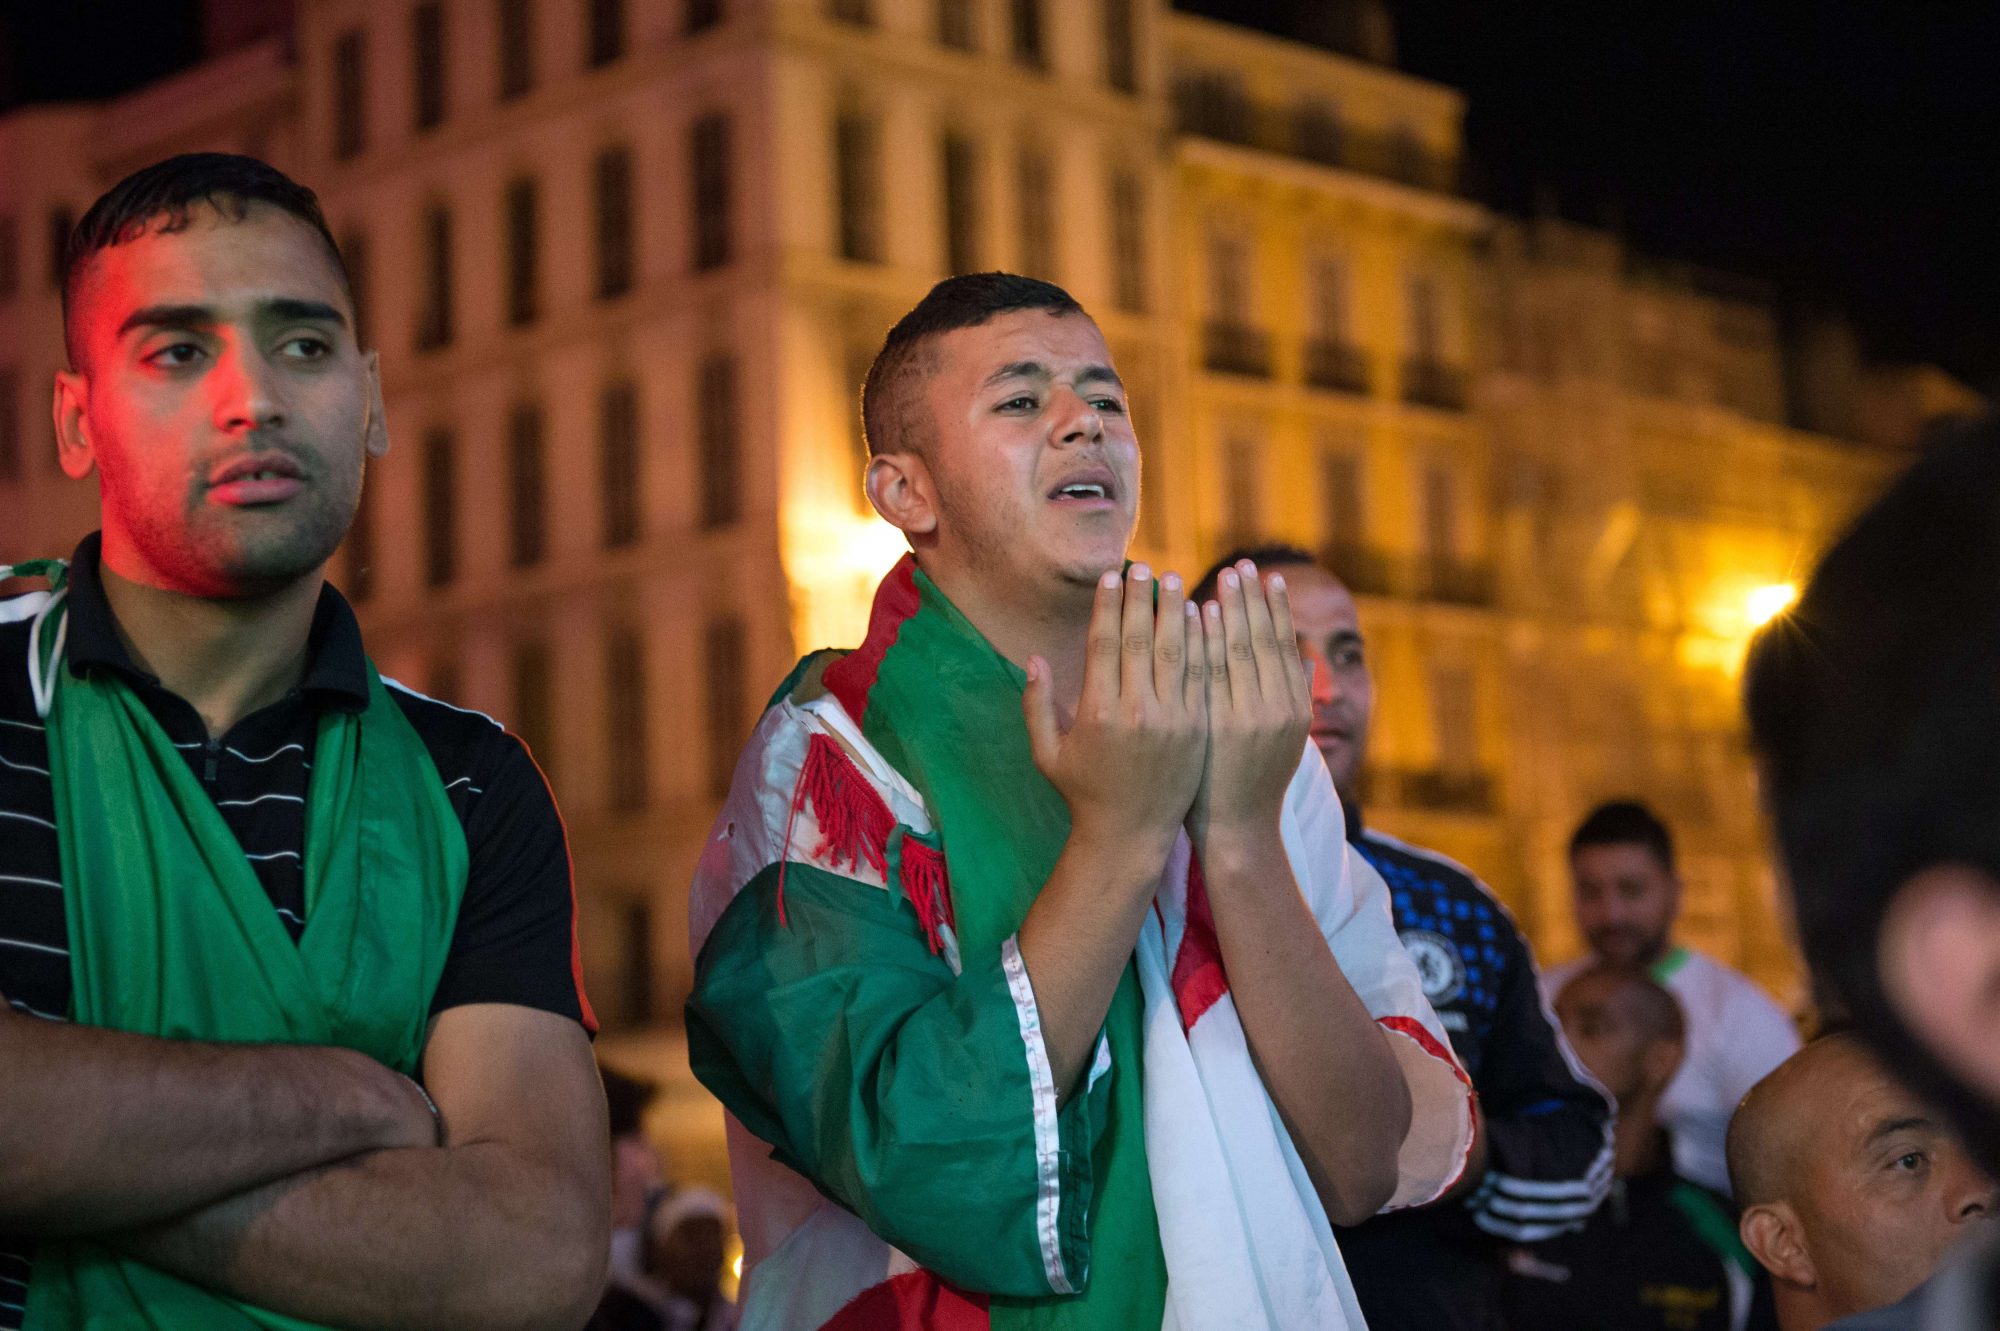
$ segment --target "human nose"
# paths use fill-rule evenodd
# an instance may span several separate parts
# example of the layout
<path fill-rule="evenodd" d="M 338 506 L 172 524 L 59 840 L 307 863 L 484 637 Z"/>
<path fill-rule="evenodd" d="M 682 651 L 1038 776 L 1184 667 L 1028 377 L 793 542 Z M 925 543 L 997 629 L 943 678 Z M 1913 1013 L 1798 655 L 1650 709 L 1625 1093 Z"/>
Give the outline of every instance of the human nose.
<path fill-rule="evenodd" d="M 272 369 L 256 351 L 232 340 L 219 351 L 215 367 L 209 377 L 213 397 L 215 422 L 218 428 L 228 433 L 251 432 L 283 424 L 284 414 L 273 380 Z"/>
<path fill-rule="evenodd" d="M 1317 707 L 1329 706 L 1334 702 L 1337 692 L 1336 677 L 1330 662 L 1322 650 L 1310 644 L 1302 644 L 1306 661 L 1310 674 L 1311 703 Z"/>
<path fill-rule="evenodd" d="M 1993 1218 L 2000 1213 L 2000 1184 L 1967 1160 L 1960 1162 L 1947 1190 L 1947 1209 L 1949 1218 L 1955 1222 Z"/>
<path fill-rule="evenodd" d="M 1056 411 L 1053 430 L 1055 439 L 1061 443 L 1073 446 L 1094 444 L 1102 440 L 1104 433 L 1102 415 L 1076 392 L 1069 387 L 1057 387 L 1053 400 Z"/>

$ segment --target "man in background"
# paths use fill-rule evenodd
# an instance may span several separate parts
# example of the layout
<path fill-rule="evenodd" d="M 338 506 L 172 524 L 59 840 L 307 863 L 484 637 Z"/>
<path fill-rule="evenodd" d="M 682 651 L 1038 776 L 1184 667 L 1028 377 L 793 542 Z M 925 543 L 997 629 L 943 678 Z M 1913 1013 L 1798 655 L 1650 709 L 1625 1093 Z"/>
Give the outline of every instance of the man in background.
<path fill-rule="evenodd" d="M 1671 833 L 1653 811 L 1636 802 L 1618 801 L 1602 805 L 1585 818 L 1571 838 L 1570 855 L 1576 922 L 1591 951 L 1587 957 L 1550 969 L 1544 983 L 1552 994 L 1590 964 L 1643 967 L 1673 994 L 1686 1017 L 1686 1050 L 1680 1071 L 1661 1104 L 1661 1119 L 1673 1132 L 1676 1168 L 1687 1178 L 1724 1194 L 1730 1186 L 1723 1145 L 1731 1113 L 1750 1088 L 1800 1047 L 1792 1020 L 1747 976 L 1672 938 L 1683 895 Z"/>
<path fill-rule="evenodd" d="M 1205 579 L 1196 597 L 1208 597 L 1220 571 L 1245 558 L 1289 581 L 1298 648 L 1311 670 L 1314 739 L 1339 793 L 1350 845 L 1386 880 L 1398 935 L 1417 966 L 1426 994 L 1481 1098 L 1480 1131 L 1461 1185 L 1433 1206 L 1387 1214 L 1341 1232 L 1342 1248 L 1370 1327 L 1383 1331 L 1403 1328 L 1484 1330 L 1500 1325 L 1501 1240 L 1532 1241 L 1577 1227 L 1596 1209 L 1611 1181 L 1610 1105 L 1580 1069 L 1543 1003 L 1532 952 L 1503 903 L 1468 870 L 1433 851 L 1402 842 L 1364 825 L 1358 786 L 1372 717 L 1373 681 L 1355 602 L 1349 590 L 1301 549 L 1273 546 L 1231 553 Z"/>
<path fill-rule="evenodd" d="M 1975 1165 L 1938 1115 L 1899 1082 L 1850 1034 L 1833 1034 L 1807 1045 L 1752 1089 L 1730 1123 L 1728 1153 L 1743 1243 L 1771 1278 L 1780 1331 L 1813 1331 L 1855 1314 L 1884 1309 L 1879 1317 L 1838 1321 L 1842 1331 L 1915 1324 L 1915 1308 L 1888 1309 L 1927 1280 L 1949 1249 L 1996 1210 L 1995 1183 Z"/>
<path fill-rule="evenodd" d="M 1557 1009 L 1569 1038 L 1591 1073 L 1617 1097 L 1615 1181 L 1610 1197 L 1580 1232 L 1521 1247 L 1509 1254 L 1508 1324 L 1533 1331 L 1745 1331 L 1759 1306 L 1759 1273 L 1738 1241 L 1727 1200 L 1675 1173 L 1670 1136 L 1659 1115 L 1664 1095 L 1682 1058 L 1685 1031 L 1679 1005 L 1642 968 L 1600 963 L 1572 977 L 1558 994 Z"/>

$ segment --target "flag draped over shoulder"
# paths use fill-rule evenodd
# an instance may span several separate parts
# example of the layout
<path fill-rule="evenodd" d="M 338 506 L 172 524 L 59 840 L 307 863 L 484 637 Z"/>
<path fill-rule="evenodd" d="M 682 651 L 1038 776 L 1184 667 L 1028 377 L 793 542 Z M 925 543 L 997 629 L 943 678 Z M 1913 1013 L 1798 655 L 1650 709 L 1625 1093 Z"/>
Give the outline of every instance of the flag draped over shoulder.
<path fill-rule="evenodd" d="M 804 660 L 758 724 L 698 871 L 690 906 L 698 975 L 688 1011 L 690 1062 L 731 1113 L 731 1150 L 746 1247 L 745 1331 L 862 1328 L 1360 1327 L 1361 1322 L 1324 1212 L 1254 1066 L 1230 996 L 1200 876 L 1184 836 L 1177 846 L 1083 1082 L 1059 1100 L 1016 933 L 1069 835 L 1068 808 L 1033 765 L 1021 711 L 1023 679 L 907 558 L 884 580 L 861 648 Z M 1338 803 L 1318 757 L 1308 750 L 1288 794 L 1283 832 L 1297 878 L 1351 984 L 1388 1030 L 1412 1085 L 1416 1122 L 1402 1152 L 1397 1206 L 1430 1200 L 1456 1177 L 1470 1143 L 1472 1098 L 1394 933 L 1381 880 L 1349 864 Z"/>

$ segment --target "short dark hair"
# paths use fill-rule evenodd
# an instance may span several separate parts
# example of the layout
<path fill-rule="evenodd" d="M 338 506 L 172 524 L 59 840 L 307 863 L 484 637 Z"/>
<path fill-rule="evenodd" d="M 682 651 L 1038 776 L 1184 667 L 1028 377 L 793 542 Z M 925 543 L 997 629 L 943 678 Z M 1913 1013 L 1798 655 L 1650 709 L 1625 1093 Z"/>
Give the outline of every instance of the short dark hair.
<path fill-rule="evenodd" d="M 1593 978 L 1602 978 L 1621 994 L 1629 990 L 1637 1000 L 1638 1013 L 1652 1039 L 1682 1041 L 1686 1035 L 1686 1016 L 1678 1000 L 1645 967 L 1599 960 L 1591 962 L 1566 979 L 1557 995 L 1558 999 L 1578 984 Z"/>
<path fill-rule="evenodd" d="M 157 221 L 159 231 L 179 231 L 189 225 L 192 209 L 199 203 L 226 210 L 239 220 L 251 203 L 263 203 L 285 211 L 307 223 L 324 241 L 345 286 L 350 282 L 343 260 L 313 191 L 257 158 L 240 154 L 204 152 L 175 155 L 130 173 L 99 197 L 72 229 L 65 243 L 60 272 L 63 310 L 66 326 L 75 278 L 89 256 L 142 235 Z"/>
<path fill-rule="evenodd" d="M 658 1094 L 659 1086 L 650 1080 L 629 1075 L 608 1066 L 599 1066 L 605 1092 L 609 1123 L 609 1135 L 614 1141 L 641 1134 L 645 1112 Z"/>
<path fill-rule="evenodd" d="M 1675 871 L 1675 854 L 1672 836 L 1665 824 L 1645 805 L 1636 801 L 1620 800 L 1605 803 L 1592 810 L 1577 827 L 1570 840 L 1569 851 L 1572 856 L 1581 849 L 1592 846 L 1638 844 L 1648 849 L 1669 874 Z"/>
<path fill-rule="evenodd" d="M 1912 1087 L 1948 1111 L 1989 1170 L 2000 1165 L 2000 1113 L 1949 1073 L 1918 1041 L 1887 1001 L 1877 963 L 1880 930 L 1890 903 L 1909 878 L 1938 863 L 1964 863 L 2000 879 L 2000 579 L 2000 420 L 1992 417 L 1951 426 L 1932 436 L 1921 456 L 1839 539 L 1820 562 L 1796 605 L 1755 639 L 1746 666 L 1744 699 L 1764 797 L 1785 866 L 1805 957 L 1823 987 L 1845 1006 L 1862 1038 Z"/>
<path fill-rule="evenodd" d="M 987 272 L 950 277 L 939 282 L 890 329 L 866 376 L 862 392 L 863 428 L 870 456 L 892 451 L 921 451 L 930 424 L 919 403 L 916 390 L 937 365 L 928 344 L 941 334 L 983 324 L 998 316 L 1020 310 L 1040 310 L 1053 316 L 1084 315 L 1083 307 L 1061 287 L 1038 279 L 1004 272 Z"/>
<path fill-rule="evenodd" d="M 1190 594 L 1193 599 L 1202 600 L 1212 599 L 1220 575 L 1223 570 L 1245 559 L 1252 561 L 1259 569 L 1317 563 L 1315 558 L 1302 548 L 1283 542 L 1239 547 L 1231 550 L 1216 561 L 1195 585 Z"/>

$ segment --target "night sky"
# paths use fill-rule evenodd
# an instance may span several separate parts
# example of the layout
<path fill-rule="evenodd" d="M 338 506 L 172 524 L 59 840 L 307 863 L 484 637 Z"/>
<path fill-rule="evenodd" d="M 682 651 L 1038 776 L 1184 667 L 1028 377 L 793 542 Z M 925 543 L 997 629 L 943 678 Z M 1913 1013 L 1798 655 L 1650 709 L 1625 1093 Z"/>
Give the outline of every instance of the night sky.
<path fill-rule="evenodd" d="M 2000 3 L 1820 0 L 1816 3 L 1607 3 L 1603 0 L 1403 0 L 1394 4 L 1403 68 L 1466 91 L 1473 193 L 1512 213 L 1547 205 L 1578 221 L 1617 227 L 1638 249 L 1774 280 L 1795 309 L 1834 305 L 1854 313 L 1872 352 L 1887 358 L 1933 360 L 1992 394 L 2000 392 Z M 197 0 L 0 0 L 0 106 L 59 97 L 102 96 L 157 76 L 199 53 Z M 1329 0 L 1179 0 L 1187 9 L 1296 34 Z"/>

